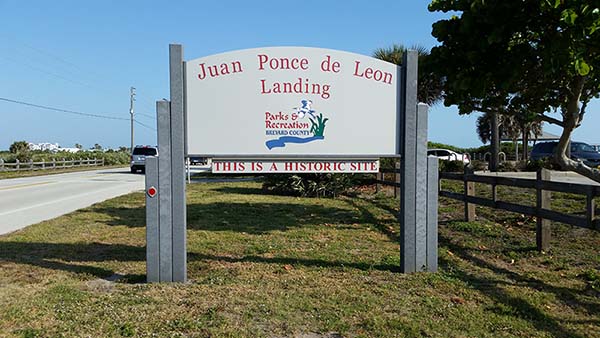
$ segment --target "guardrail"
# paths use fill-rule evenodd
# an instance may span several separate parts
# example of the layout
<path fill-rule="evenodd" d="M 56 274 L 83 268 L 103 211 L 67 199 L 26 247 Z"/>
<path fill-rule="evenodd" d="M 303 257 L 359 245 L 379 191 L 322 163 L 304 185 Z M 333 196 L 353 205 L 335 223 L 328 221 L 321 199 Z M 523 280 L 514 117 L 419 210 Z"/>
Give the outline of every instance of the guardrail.
<path fill-rule="evenodd" d="M 475 220 L 475 205 L 479 205 L 519 213 L 537 218 L 536 233 L 536 242 L 538 250 L 542 251 L 549 249 L 550 235 L 550 221 L 554 221 L 590 229 L 600 230 L 600 220 L 595 219 L 595 197 L 600 196 L 600 186 L 559 182 L 551 181 L 551 172 L 543 168 L 537 174 L 536 179 L 514 178 L 476 175 L 467 170 L 464 174 L 458 173 L 440 173 L 439 179 L 462 181 L 464 185 L 463 193 L 440 190 L 439 196 L 460 200 L 465 203 L 465 220 L 470 221 Z M 567 214 L 551 210 L 551 192 L 557 192 L 577 194 L 586 196 L 586 209 L 584 217 Z M 536 189 L 535 203 L 535 207 L 504 201 L 498 200 L 497 186 L 505 186 Z M 491 199 L 475 196 L 475 183 L 482 183 L 491 185 L 492 195 Z"/>
<path fill-rule="evenodd" d="M 34 161 L 25 162 L 21 162 L 17 159 L 15 163 L 8 163 L 1 159 L 0 160 L 0 171 L 26 171 L 50 169 L 58 169 L 78 167 L 104 166 L 104 159 L 85 159 L 67 160 L 63 159 L 58 161 L 54 159 L 50 161 L 32 162 Z"/>

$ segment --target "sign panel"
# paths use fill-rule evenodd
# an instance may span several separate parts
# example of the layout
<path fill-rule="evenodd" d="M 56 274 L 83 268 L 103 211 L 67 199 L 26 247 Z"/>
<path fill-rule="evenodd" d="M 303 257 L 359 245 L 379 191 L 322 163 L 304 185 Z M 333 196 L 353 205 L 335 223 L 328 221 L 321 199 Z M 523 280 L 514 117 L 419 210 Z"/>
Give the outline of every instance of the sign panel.
<path fill-rule="evenodd" d="M 356 157 L 373 157 L 398 154 L 400 95 L 400 68 L 393 64 L 362 55 L 326 49 L 297 47 L 268 47 L 231 52 L 186 61 L 186 113 L 187 151 L 189 155 L 213 157 L 225 156 L 266 157 L 280 158 L 309 155 L 313 157 L 341 156 Z"/>
<path fill-rule="evenodd" d="M 229 161 L 215 160 L 212 164 L 212 173 L 234 173 L 238 174 L 245 173 L 256 173 L 260 174 L 275 173 L 375 173 L 379 172 L 379 160 L 332 161 L 259 161 Z"/>

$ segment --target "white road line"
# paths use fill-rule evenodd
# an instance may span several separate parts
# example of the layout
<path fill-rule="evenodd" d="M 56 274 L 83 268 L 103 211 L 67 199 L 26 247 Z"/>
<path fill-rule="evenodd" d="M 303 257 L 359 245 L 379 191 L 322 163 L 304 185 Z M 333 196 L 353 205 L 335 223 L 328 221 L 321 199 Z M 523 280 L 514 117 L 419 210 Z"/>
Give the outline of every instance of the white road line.
<path fill-rule="evenodd" d="M 8 186 L 0 187 L 0 191 L 2 191 L 14 189 L 24 188 L 37 186 L 49 184 L 54 182 L 49 181 L 47 182 L 43 182 L 33 183 L 23 184 Z"/>

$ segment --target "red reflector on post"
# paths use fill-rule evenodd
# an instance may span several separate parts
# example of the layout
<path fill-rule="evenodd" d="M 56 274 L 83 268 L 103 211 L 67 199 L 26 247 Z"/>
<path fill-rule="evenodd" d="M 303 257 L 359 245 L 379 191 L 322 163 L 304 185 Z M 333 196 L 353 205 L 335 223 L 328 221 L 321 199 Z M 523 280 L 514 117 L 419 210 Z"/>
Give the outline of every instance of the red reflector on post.
<path fill-rule="evenodd" d="M 147 192 L 148 196 L 152 198 L 156 196 L 157 192 L 158 192 L 156 188 L 152 186 L 153 187 L 148 188 Z"/>

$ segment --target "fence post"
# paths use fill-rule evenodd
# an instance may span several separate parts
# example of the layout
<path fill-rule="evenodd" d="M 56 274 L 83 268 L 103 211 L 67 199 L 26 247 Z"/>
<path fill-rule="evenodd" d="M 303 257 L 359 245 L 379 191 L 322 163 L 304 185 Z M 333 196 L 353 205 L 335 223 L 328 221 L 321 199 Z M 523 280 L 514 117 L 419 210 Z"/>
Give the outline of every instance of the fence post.
<path fill-rule="evenodd" d="M 16 159 L 16 170 L 20 170 L 20 163 L 19 159 Z"/>
<path fill-rule="evenodd" d="M 52 158 L 52 168 L 55 169 L 56 167 L 56 162 L 55 158 Z"/>
<path fill-rule="evenodd" d="M 467 198 L 469 196 L 475 196 L 475 182 L 468 181 L 468 175 L 473 175 L 473 169 L 468 166 L 464 166 L 464 190 L 465 200 L 464 204 L 465 214 L 465 220 L 468 222 L 475 220 L 476 214 L 475 204 L 468 203 Z"/>
<path fill-rule="evenodd" d="M 46 167 L 45 163 L 45 159 L 42 159 L 42 169 L 45 169 Z"/>
<path fill-rule="evenodd" d="M 0 171 L 4 171 L 4 161 L 1 157 L 0 160 Z"/>
<path fill-rule="evenodd" d="M 380 170 L 376 175 L 376 179 L 378 182 L 376 182 L 375 188 L 375 192 L 378 193 L 380 192 L 381 188 L 381 184 L 379 182 L 383 180 L 383 174 Z M 380 169 L 381 171 L 381 168 Z"/>
<path fill-rule="evenodd" d="M 494 176 L 494 178 L 493 182 L 491 186 L 492 199 L 494 203 L 495 208 L 496 206 L 496 202 L 498 201 L 497 194 L 497 176 Z"/>
<path fill-rule="evenodd" d="M 29 161 L 29 168 L 30 170 L 34 170 L 33 160 L 31 158 Z"/>
<path fill-rule="evenodd" d="M 538 215 L 536 221 L 536 243 L 538 251 L 545 251 L 549 248 L 551 235 L 550 222 L 549 220 L 541 218 L 539 215 L 540 209 L 550 209 L 551 203 L 551 192 L 542 189 L 542 181 L 551 181 L 551 172 L 548 170 L 543 168 L 537 171 L 536 198 L 536 209 Z"/>
<path fill-rule="evenodd" d="M 588 186 L 586 196 L 586 217 L 588 226 L 590 229 L 594 229 L 594 225 L 595 211 L 595 203 L 594 199 L 595 195 L 595 187 L 593 186 Z"/>
<path fill-rule="evenodd" d="M 394 198 L 398 198 L 396 197 L 400 196 L 400 185 L 399 185 L 401 181 L 401 173 L 399 172 L 401 167 L 401 164 L 399 160 L 396 160 L 395 162 L 395 166 L 396 172 L 394 173 L 395 177 L 395 178 L 394 182 L 398 184 L 394 187 Z"/>
<path fill-rule="evenodd" d="M 62 159 L 63 165 L 63 169 L 66 165 L 66 162 L 64 156 Z"/>

